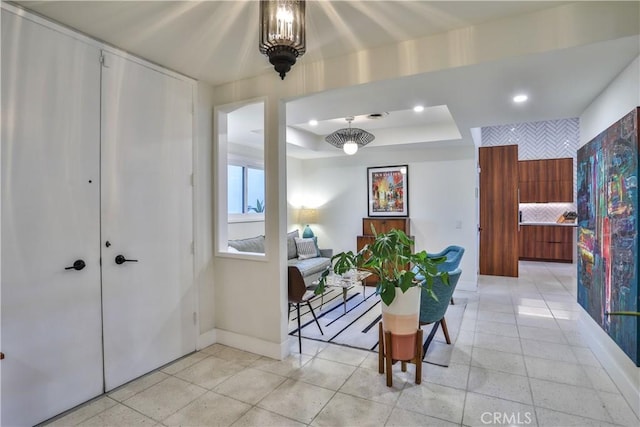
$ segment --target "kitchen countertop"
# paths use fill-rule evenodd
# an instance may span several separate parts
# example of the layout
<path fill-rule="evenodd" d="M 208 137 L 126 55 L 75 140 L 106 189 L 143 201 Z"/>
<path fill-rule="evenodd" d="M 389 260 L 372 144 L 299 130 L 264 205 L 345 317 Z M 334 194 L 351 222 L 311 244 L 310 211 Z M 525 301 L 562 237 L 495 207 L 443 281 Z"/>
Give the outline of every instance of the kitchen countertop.
<path fill-rule="evenodd" d="M 524 221 L 526 222 L 520 222 L 521 227 L 522 226 L 532 225 L 539 226 L 558 226 L 573 227 L 577 227 L 577 223 L 567 223 L 547 222 L 530 222 Z"/>

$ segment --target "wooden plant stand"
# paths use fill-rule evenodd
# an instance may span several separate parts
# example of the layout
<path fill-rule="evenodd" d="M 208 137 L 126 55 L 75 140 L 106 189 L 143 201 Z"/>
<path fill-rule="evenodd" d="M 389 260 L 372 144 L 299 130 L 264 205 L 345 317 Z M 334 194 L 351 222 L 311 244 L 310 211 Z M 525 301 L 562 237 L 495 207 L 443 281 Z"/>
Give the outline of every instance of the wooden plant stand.
<path fill-rule="evenodd" d="M 392 387 L 392 365 L 399 361 L 392 359 L 392 335 L 390 331 L 384 331 L 382 322 L 379 322 L 379 373 L 385 373 L 385 364 L 386 366 L 386 384 L 388 387 Z M 406 372 L 406 363 L 408 362 L 416 365 L 415 376 L 415 384 L 421 384 L 422 368 L 422 343 L 423 331 L 419 327 L 416 334 L 416 353 L 413 358 L 406 360 L 400 360 L 402 372 Z"/>

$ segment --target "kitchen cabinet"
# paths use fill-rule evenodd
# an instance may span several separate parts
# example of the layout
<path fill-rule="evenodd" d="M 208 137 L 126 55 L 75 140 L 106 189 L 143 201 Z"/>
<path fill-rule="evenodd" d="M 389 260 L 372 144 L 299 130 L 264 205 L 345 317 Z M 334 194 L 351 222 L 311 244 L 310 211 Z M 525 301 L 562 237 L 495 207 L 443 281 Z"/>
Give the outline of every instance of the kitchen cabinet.
<path fill-rule="evenodd" d="M 519 161 L 518 168 L 520 195 L 520 203 L 528 203 L 567 202 L 573 202 L 573 158 L 562 158 L 560 159 L 547 159 Z"/>
<path fill-rule="evenodd" d="M 409 218 L 363 218 L 363 222 L 362 235 L 357 236 L 357 251 L 360 251 L 365 245 L 373 243 L 374 239 L 374 235 L 372 229 L 372 225 L 377 234 L 386 233 L 394 229 L 403 231 L 405 234 L 410 235 L 410 223 Z M 368 285 L 375 285 L 378 281 L 378 275 L 371 275 L 364 281 Z"/>
<path fill-rule="evenodd" d="M 525 260 L 531 260 L 561 262 L 571 263 L 573 260 L 573 254 L 575 250 L 574 226 L 548 224 L 550 225 L 521 225 L 520 229 L 519 244 L 519 258 Z"/>

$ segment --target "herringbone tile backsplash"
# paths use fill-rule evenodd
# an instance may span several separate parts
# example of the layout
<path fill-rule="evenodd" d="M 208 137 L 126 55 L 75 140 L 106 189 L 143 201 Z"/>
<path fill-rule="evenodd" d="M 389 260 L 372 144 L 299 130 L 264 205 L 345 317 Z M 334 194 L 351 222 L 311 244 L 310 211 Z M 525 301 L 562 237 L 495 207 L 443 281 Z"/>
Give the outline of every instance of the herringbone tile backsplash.
<path fill-rule="evenodd" d="M 579 118 L 567 119 L 487 127 L 482 128 L 482 146 L 518 145 L 518 160 L 530 160 L 556 158 L 566 158 L 571 157 L 575 159 L 579 142 Z"/>
<path fill-rule="evenodd" d="M 566 119 L 496 126 L 482 128 L 482 146 L 518 145 L 518 160 L 529 160 L 559 158 L 574 158 L 574 202 L 576 198 L 575 190 L 576 174 L 576 157 L 579 144 L 579 118 L 574 118 Z M 540 222 L 554 222 L 558 216 L 567 210 L 576 210 L 575 202 L 572 204 L 568 203 L 532 204 L 521 204 L 520 208 L 523 213 L 523 221 Z"/>
<path fill-rule="evenodd" d="M 575 204 L 569 203 L 528 203 L 524 204 L 520 204 L 520 209 L 522 212 L 522 222 L 556 222 L 559 216 L 566 211 L 575 211 L 576 209 Z"/>

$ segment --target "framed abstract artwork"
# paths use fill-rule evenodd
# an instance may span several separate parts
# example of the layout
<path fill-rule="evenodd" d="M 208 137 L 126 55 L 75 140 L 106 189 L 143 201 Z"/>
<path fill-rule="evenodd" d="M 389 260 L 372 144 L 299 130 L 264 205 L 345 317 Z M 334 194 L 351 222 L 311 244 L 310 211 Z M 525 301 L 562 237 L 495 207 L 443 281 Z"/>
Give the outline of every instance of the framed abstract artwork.
<path fill-rule="evenodd" d="M 408 165 L 399 165 L 395 166 L 375 167 L 367 167 L 368 203 L 368 217 L 407 217 L 409 213 L 408 208 Z"/>
<path fill-rule="evenodd" d="M 640 318 L 636 314 L 639 310 L 638 274 L 639 270 L 638 255 L 639 242 L 638 237 L 638 178 L 639 168 L 638 133 L 639 109 L 634 109 L 578 150 L 577 165 L 578 239 L 578 279 L 578 302 L 595 321 L 636 365 L 640 367 L 639 326 Z"/>

